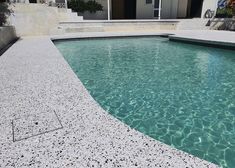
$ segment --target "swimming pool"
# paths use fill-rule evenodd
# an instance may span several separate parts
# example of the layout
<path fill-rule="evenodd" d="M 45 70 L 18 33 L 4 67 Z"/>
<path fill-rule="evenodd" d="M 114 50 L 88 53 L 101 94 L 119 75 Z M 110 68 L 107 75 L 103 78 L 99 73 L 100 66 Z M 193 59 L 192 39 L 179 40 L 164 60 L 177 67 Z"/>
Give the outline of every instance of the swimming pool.
<path fill-rule="evenodd" d="M 93 97 L 104 109 L 117 118 L 134 128 L 160 141 L 204 159 L 220 165 L 224 167 L 234 167 L 235 163 L 235 51 L 212 48 L 194 45 L 172 42 L 165 38 L 156 37 L 146 38 L 119 38 L 54 42 L 79 78 L 83 83 Z"/>

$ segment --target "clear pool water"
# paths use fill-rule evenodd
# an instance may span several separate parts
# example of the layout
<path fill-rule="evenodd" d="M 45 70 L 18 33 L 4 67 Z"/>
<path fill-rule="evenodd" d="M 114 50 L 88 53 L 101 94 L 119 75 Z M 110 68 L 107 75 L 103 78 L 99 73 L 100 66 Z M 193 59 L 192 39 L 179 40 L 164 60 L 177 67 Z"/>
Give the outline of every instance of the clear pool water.
<path fill-rule="evenodd" d="M 160 141 L 192 154 L 201 158 L 223 166 L 231 168 L 235 167 L 235 51 L 225 50 L 172 42 L 164 38 L 152 37 L 154 38 L 127 38 L 87 40 L 56 42 L 56 45 L 62 53 L 74 71 L 97 102 L 112 115 L 134 128 Z"/>

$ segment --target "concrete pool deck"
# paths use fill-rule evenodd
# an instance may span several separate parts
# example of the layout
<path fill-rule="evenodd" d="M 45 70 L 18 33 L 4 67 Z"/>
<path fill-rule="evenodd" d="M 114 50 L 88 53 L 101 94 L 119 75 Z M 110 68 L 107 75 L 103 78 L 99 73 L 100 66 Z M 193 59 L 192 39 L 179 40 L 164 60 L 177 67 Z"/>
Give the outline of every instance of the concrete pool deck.
<path fill-rule="evenodd" d="M 77 167 L 81 168 L 86 167 L 125 167 L 129 168 L 134 167 L 193 167 L 197 168 L 210 167 L 218 167 L 218 166 L 166 145 L 143 134 L 130 128 L 110 115 L 99 106 L 91 96 L 51 41 L 50 37 L 28 37 L 18 41 L 0 57 L 0 145 L 1 149 L 0 156 L 0 167 Z M 53 37 L 59 39 L 86 37 L 101 37 L 125 35 L 137 35 L 138 33 L 91 33 L 87 34 L 79 34 L 67 36 Z M 142 33 L 142 35 L 160 35 L 160 33 Z M 170 34 L 173 32 L 164 32 Z"/>

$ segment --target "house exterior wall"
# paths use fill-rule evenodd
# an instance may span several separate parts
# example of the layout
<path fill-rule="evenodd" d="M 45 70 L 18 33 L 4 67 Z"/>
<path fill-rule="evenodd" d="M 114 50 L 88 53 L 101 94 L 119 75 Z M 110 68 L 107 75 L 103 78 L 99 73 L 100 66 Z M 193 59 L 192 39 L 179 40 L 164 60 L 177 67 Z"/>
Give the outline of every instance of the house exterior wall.
<path fill-rule="evenodd" d="M 176 19 L 178 16 L 178 1 L 180 1 L 179 3 L 183 1 L 189 1 L 187 0 L 162 0 L 161 17 L 163 19 Z M 137 0 L 137 6 L 136 13 L 137 11 L 136 18 L 139 19 L 153 19 L 154 17 L 154 0 L 152 4 L 146 4 L 146 0 Z M 185 11 L 187 11 L 187 4 L 185 8 L 183 7 L 180 8 L 180 15 L 184 15 Z"/>
<path fill-rule="evenodd" d="M 183 18 L 187 17 L 188 8 L 189 2 L 191 0 L 162 0 L 161 17 L 161 19 L 172 19 Z M 153 19 L 154 17 L 154 0 L 152 0 L 153 4 L 146 4 L 146 0 L 136 0 L 136 19 Z M 105 20 L 108 19 L 108 11 L 107 0 L 95 0 L 103 6 L 103 11 L 99 11 L 95 13 L 91 14 L 90 12 L 86 12 L 80 15 L 84 15 L 84 19 L 101 19 Z M 204 0 L 203 2 L 202 13 L 201 15 L 203 19 L 205 13 L 207 9 L 210 9 L 216 11 L 217 5 L 218 0 Z M 112 18 L 112 0 L 110 0 L 110 8 L 111 20 Z"/>
<path fill-rule="evenodd" d="M 90 13 L 89 11 L 85 11 L 83 14 L 79 14 L 82 15 L 84 19 L 93 20 L 107 20 L 108 18 L 108 7 L 107 0 L 96 0 L 96 2 L 100 3 L 103 7 L 103 11 L 98 11 L 95 13 Z M 111 3 L 110 6 L 112 6 Z M 87 1 L 89 0 L 84 0 Z"/>

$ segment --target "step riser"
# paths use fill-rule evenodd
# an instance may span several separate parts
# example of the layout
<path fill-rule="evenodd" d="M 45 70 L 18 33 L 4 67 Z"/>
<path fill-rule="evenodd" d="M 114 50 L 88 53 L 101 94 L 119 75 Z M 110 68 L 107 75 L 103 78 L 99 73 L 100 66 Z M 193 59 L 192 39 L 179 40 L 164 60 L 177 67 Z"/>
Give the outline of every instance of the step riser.
<path fill-rule="evenodd" d="M 140 31 L 138 32 L 152 31 L 150 32 L 165 30 L 175 30 L 176 28 L 177 23 L 160 23 L 156 22 L 140 23 L 142 22 L 136 23 L 114 23 L 110 22 L 102 23 L 90 23 L 80 22 L 78 23 L 60 23 L 60 27 L 67 33 L 84 32 L 121 32 Z"/>
<path fill-rule="evenodd" d="M 65 29 L 65 33 L 70 33 L 85 32 L 104 32 L 104 29 L 102 27 L 98 28 L 94 27 L 95 28 L 67 28 Z"/>

